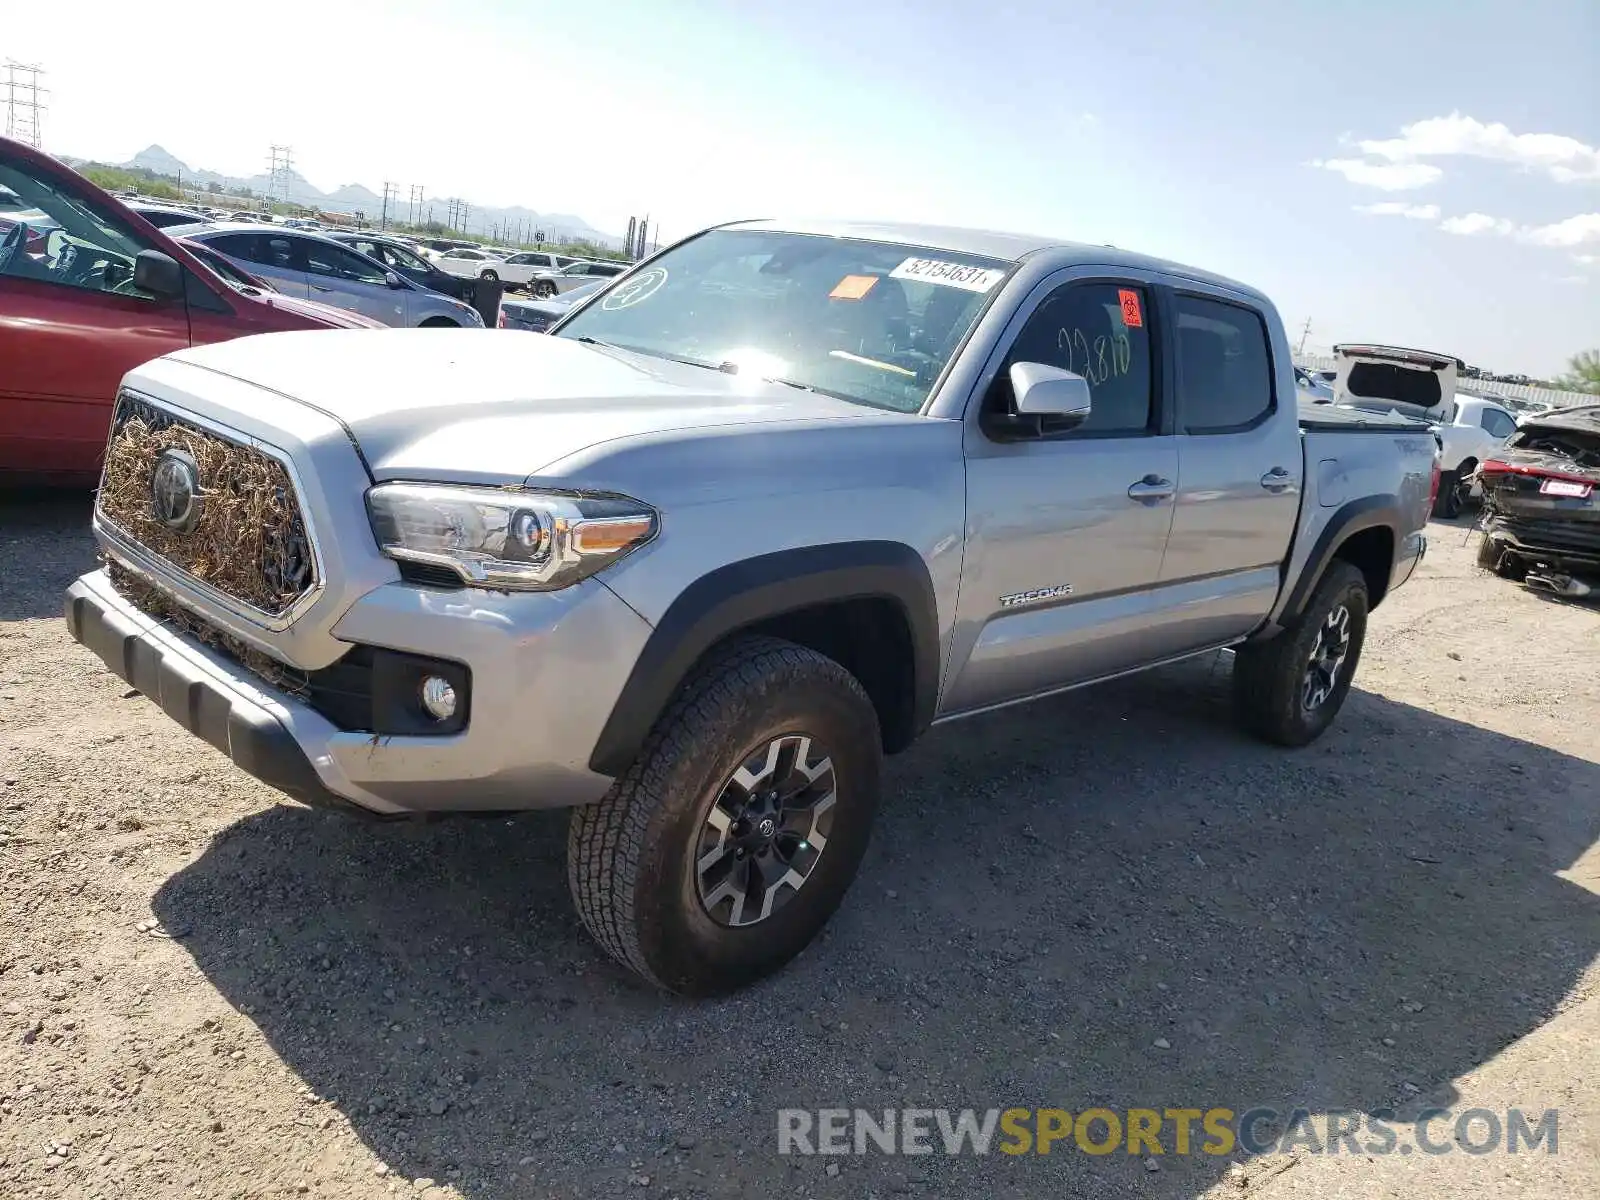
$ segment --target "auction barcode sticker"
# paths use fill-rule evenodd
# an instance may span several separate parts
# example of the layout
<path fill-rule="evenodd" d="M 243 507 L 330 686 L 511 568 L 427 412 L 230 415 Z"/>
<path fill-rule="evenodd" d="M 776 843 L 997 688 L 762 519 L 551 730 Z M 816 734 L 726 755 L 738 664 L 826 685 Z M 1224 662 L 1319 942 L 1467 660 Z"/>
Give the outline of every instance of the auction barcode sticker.
<path fill-rule="evenodd" d="M 1005 277 L 1005 270 L 985 268 L 963 263 L 916 257 L 906 259 L 890 272 L 891 278 L 939 284 L 985 294 Z"/>

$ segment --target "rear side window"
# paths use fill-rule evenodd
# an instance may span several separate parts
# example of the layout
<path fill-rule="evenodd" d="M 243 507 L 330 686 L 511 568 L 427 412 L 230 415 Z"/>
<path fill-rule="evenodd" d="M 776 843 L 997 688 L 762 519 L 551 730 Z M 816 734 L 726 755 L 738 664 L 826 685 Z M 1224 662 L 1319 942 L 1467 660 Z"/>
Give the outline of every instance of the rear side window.
<path fill-rule="evenodd" d="M 1259 314 L 1250 309 L 1205 298 L 1181 294 L 1176 297 L 1176 332 L 1180 423 L 1184 432 L 1191 434 L 1221 433 L 1247 428 L 1267 416 L 1274 408 L 1273 374 L 1265 324 Z"/>
<path fill-rule="evenodd" d="M 1498 410 L 1486 408 L 1482 412 L 1480 420 L 1481 427 L 1493 437 L 1497 438 L 1505 438 L 1516 432 L 1517 426 L 1515 421 L 1506 414 Z"/>

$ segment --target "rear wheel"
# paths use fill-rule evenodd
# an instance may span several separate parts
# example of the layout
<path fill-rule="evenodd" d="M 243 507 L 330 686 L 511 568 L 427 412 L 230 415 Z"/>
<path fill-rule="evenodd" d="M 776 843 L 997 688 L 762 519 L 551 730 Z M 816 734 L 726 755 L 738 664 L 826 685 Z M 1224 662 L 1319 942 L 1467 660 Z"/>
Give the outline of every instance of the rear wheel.
<path fill-rule="evenodd" d="M 485 270 L 480 275 L 480 279 L 487 282 L 499 282 L 499 277 L 496 271 L 492 270 Z"/>
<path fill-rule="evenodd" d="M 1502 578 L 1519 582 L 1523 580 L 1527 573 L 1527 566 L 1519 556 L 1509 550 L 1504 542 L 1485 535 L 1480 542 L 1475 560 L 1479 567 L 1485 569 Z"/>
<path fill-rule="evenodd" d="M 1268 641 L 1241 647 L 1235 656 L 1234 681 L 1235 708 L 1244 727 L 1259 738 L 1294 748 L 1315 740 L 1331 724 L 1347 696 L 1362 649 L 1368 608 L 1367 586 L 1362 573 L 1349 562 L 1332 562 L 1300 617 L 1288 624 L 1282 633 Z"/>
<path fill-rule="evenodd" d="M 543 299 L 547 299 L 557 294 L 556 286 L 552 283 L 547 281 L 539 281 L 533 285 L 533 294 L 538 298 Z"/>
<path fill-rule="evenodd" d="M 433 317 L 425 320 L 420 324 L 419 328 L 459 328 L 458 323 L 448 318 L 440 317 Z"/>
<path fill-rule="evenodd" d="M 865 851 L 879 794 L 880 744 L 876 711 L 857 680 L 837 662 L 808 649 L 772 638 L 750 638 L 734 644 L 696 670 L 653 731 L 638 759 L 601 802 L 574 810 L 569 830 L 568 877 L 576 907 L 588 931 L 615 958 L 658 986 L 683 994 L 706 995 L 730 991 L 775 971 L 803 950 L 839 906 Z"/>
<path fill-rule="evenodd" d="M 1432 516 L 1449 519 L 1458 516 L 1461 508 L 1460 485 L 1461 476 L 1458 470 L 1450 470 L 1441 473 L 1438 492 L 1435 501 Z"/>

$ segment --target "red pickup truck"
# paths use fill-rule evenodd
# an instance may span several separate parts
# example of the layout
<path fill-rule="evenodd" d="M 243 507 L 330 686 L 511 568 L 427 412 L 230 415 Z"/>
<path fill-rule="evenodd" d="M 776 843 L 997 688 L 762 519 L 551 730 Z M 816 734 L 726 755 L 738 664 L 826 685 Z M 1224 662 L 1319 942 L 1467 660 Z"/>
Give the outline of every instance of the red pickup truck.
<path fill-rule="evenodd" d="M 364 317 L 225 280 L 194 254 L 65 165 L 20 143 L 0 137 L 0 487 L 18 484 L 82 484 L 96 481 L 114 399 L 121 377 L 137 364 L 179 348 L 265 332 L 374 325 Z"/>

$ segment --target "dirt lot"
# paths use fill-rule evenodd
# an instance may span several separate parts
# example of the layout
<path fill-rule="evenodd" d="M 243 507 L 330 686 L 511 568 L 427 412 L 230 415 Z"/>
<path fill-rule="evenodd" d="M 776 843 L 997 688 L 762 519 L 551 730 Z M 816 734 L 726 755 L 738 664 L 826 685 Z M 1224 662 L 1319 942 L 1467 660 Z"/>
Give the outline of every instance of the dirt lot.
<path fill-rule="evenodd" d="M 689 1004 L 643 991 L 588 943 L 566 900 L 561 814 L 457 825 L 369 826 L 283 804 L 128 690 L 67 638 L 58 611 L 62 587 L 93 560 L 84 497 L 0 500 L 0 1196 L 672 1197 L 929 1195 L 955 1197 L 1268 1195 L 1600 1195 L 1600 967 L 1600 612 L 1539 598 L 1474 570 L 1464 528 L 1441 525 L 1420 576 L 1376 614 L 1356 690 L 1331 735 L 1300 753 L 1266 748 L 1233 732 L 1223 656 L 948 729 L 890 765 L 890 792 L 862 878 L 822 941 L 777 979 L 727 1002 Z M 779 1158 L 775 1111 L 782 1106 L 1013 1106 L 1402 1108 L 1432 1099 L 1449 1106 L 1562 1108 L 1559 1153 L 1411 1158 L 1091 1157 L 1064 1146 L 1048 1157 Z"/>

